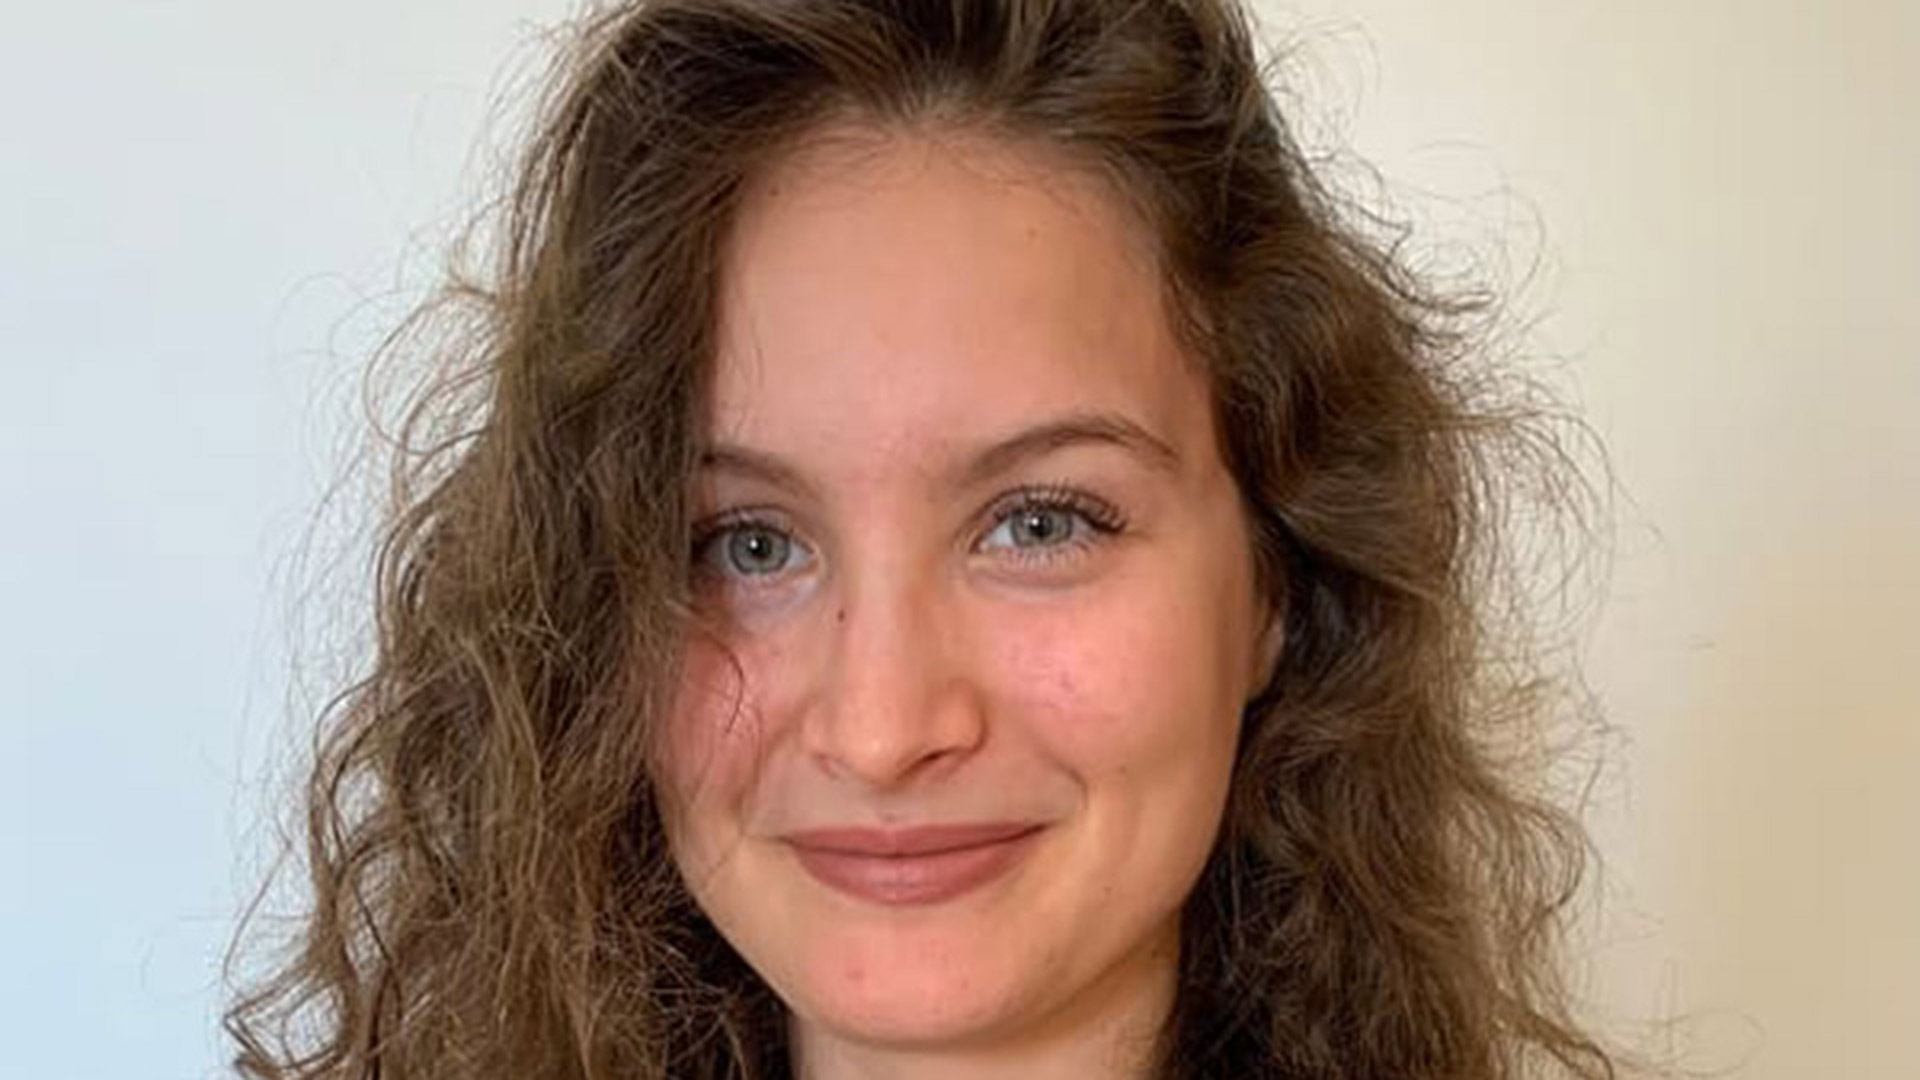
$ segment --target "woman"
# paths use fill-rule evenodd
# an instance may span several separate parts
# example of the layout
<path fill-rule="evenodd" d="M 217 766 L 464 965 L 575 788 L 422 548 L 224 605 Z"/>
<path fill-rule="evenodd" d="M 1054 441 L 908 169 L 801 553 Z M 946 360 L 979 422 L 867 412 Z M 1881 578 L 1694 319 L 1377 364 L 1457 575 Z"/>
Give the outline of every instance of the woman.
<path fill-rule="evenodd" d="M 230 1016 L 245 1074 L 263 1077 L 1093 1077 L 1484 1078 L 1612 1075 L 1609 1058 L 1570 1022 L 1548 953 L 1581 864 L 1578 829 L 1504 777 L 1486 747 L 1539 721 L 1525 666 L 1489 629 L 1498 489 L 1544 444 L 1489 408 L 1450 331 L 1461 315 L 1340 224 L 1262 89 L 1243 15 L 1223 0 L 654 0 L 606 11 L 562 79 L 507 212 L 494 277 L 454 294 L 480 330 L 416 410 L 382 567 L 373 671 L 340 699 L 309 797 L 314 910 L 297 957 Z"/>

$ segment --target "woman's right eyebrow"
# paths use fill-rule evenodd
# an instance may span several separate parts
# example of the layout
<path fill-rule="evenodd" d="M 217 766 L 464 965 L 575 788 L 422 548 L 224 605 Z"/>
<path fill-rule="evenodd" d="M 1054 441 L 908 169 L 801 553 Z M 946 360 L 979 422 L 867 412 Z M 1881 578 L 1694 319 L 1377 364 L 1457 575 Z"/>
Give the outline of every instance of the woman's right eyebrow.
<path fill-rule="evenodd" d="M 797 496 L 811 499 L 815 494 L 814 489 L 800 473 L 776 456 L 759 450 L 727 443 L 715 443 L 700 451 L 697 467 L 702 470 L 733 473 L 777 487 Z"/>

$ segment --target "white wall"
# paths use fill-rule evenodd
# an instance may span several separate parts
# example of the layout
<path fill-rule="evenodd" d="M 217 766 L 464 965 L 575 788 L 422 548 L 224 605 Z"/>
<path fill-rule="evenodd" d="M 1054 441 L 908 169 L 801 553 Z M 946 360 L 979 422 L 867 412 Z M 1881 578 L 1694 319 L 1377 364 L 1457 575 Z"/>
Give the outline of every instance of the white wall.
<path fill-rule="evenodd" d="M 219 958 L 238 902 L 257 868 L 259 789 L 287 689 L 283 624 L 292 605 L 282 572 L 331 467 L 339 417 L 351 408 L 351 372 L 391 305 L 381 303 L 412 237 L 445 216 L 497 70 L 527 33 L 523 22 L 556 18 L 564 4 L 531 0 L 411 5 L 358 0 L 326 4 L 129 0 L 123 2 L 7 4 L 0 38 L 0 883 L 0 1078 L 213 1076 L 228 1052 L 215 1036 Z"/>
<path fill-rule="evenodd" d="M 1920 626 L 1920 121 L 1920 5 L 1901 1 L 1536 3 L 1525 0 L 1350 0 L 1307 9 L 1366 29 L 1343 71 L 1365 90 L 1355 139 L 1395 179 L 1471 202 L 1506 186 L 1531 203 L 1546 231 L 1538 349 L 1567 358 L 1624 488 L 1612 595 L 1592 648 L 1589 672 L 1627 740 L 1599 797 L 1612 912 L 1595 954 L 1598 993 L 1620 1016 L 1677 1020 L 1658 1043 L 1691 1065 L 1763 1080 L 1913 1080 L 1920 1066 Z"/>
<path fill-rule="evenodd" d="M 1596 633 L 1589 670 L 1629 742 L 1599 808 L 1612 909 L 1596 952 L 1596 992 L 1621 1017 L 1680 1014 L 1674 1045 L 1695 1065 L 1747 1064 L 1742 1077 L 1877 1080 L 1919 1076 L 1920 913 L 1920 630 L 1920 435 L 1905 421 L 1920 403 L 1920 125 L 1912 124 L 1920 9 L 1903 3 L 1316 0 L 1266 8 L 1275 27 L 1308 24 L 1320 101 L 1353 115 L 1352 140 L 1395 181 L 1439 196 L 1420 211 L 1470 235 L 1530 205 L 1547 234 L 1536 350 L 1567 357 L 1625 490 L 1613 599 Z M 306 5 L 179 0 L 169 3 L 13 6 L 0 37 L 0 801 L 0 1012 L 9 1077 L 216 1075 L 217 963 L 234 908 L 257 869 L 259 790 L 284 713 L 288 559 L 330 469 L 354 366 L 394 308 L 382 298 L 449 218 L 495 74 L 562 1 Z"/>

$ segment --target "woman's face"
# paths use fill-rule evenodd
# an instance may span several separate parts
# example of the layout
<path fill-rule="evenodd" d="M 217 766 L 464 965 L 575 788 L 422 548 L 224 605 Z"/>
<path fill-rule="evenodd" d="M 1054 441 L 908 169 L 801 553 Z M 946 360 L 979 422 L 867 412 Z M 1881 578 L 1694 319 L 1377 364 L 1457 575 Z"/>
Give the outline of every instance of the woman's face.
<path fill-rule="evenodd" d="M 1175 345 L 1145 226 L 1099 182 L 1046 156 L 973 137 L 868 137 L 814 141 L 757 181 L 725 253 L 717 361 L 696 495 L 696 596 L 712 632 L 690 643 L 663 756 L 664 806 L 678 867 L 710 919 L 794 1011 L 803 1036 L 923 1050 L 1025 1040 L 1128 1012 L 1155 1017 L 1170 999 L 1179 910 L 1211 849 L 1227 792 L 1241 712 L 1277 647 L 1254 585 L 1247 524 L 1218 448 L 1204 375 Z"/>

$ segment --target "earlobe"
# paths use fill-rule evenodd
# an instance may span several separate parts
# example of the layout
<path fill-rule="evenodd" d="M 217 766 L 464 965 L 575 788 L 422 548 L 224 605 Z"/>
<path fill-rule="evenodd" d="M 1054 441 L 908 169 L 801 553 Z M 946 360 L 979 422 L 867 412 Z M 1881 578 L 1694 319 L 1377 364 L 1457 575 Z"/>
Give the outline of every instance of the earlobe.
<path fill-rule="evenodd" d="M 1285 636 L 1283 609 L 1276 608 L 1267 612 L 1266 622 L 1257 640 L 1254 655 L 1254 667 L 1250 685 L 1249 700 L 1263 691 L 1273 678 L 1284 646 Z"/>

